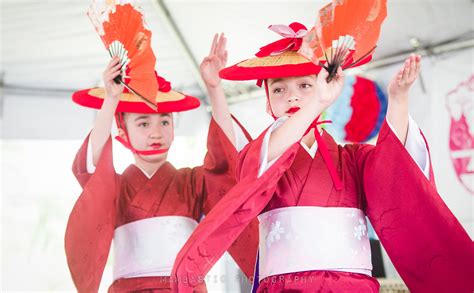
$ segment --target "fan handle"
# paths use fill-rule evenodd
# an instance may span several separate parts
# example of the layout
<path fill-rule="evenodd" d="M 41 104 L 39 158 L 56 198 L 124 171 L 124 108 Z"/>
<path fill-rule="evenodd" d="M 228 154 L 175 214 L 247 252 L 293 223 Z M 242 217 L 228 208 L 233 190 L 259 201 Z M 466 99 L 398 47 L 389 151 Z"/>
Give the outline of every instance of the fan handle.
<path fill-rule="evenodd" d="M 119 75 L 117 76 L 113 79 L 116 84 L 121 84 L 123 82 L 122 77 L 122 75 Z"/>

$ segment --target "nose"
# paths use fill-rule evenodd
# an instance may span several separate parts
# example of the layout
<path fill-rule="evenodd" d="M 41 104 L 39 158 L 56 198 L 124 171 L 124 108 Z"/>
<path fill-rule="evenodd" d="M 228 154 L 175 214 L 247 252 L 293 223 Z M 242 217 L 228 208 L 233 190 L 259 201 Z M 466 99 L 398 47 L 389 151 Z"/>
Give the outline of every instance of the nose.
<path fill-rule="evenodd" d="M 156 128 L 150 133 L 149 137 L 152 139 L 160 139 L 162 137 L 162 133 L 161 129 L 157 128 Z"/>
<path fill-rule="evenodd" d="M 300 98 L 299 97 L 294 95 L 290 95 L 288 98 L 288 102 L 290 103 L 294 102 L 298 102 Z"/>

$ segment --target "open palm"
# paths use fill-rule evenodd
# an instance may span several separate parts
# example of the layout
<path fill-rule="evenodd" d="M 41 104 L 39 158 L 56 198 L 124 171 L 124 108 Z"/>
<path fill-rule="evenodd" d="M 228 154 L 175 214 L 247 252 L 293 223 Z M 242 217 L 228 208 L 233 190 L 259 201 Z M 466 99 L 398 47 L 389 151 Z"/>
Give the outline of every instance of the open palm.
<path fill-rule="evenodd" d="M 388 92 L 391 98 L 406 97 L 408 94 L 409 89 L 418 77 L 420 70 L 420 65 L 421 57 L 418 55 L 412 55 L 407 58 L 403 66 L 396 75 L 391 81 L 388 86 Z"/>
<path fill-rule="evenodd" d="M 203 79 L 207 86 L 214 87 L 218 86 L 220 83 L 219 71 L 225 66 L 227 62 L 226 39 L 223 33 L 219 34 L 221 35 L 215 34 L 209 55 L 203 59 L 201 63 L 200 68 L 201 75 Z"/>

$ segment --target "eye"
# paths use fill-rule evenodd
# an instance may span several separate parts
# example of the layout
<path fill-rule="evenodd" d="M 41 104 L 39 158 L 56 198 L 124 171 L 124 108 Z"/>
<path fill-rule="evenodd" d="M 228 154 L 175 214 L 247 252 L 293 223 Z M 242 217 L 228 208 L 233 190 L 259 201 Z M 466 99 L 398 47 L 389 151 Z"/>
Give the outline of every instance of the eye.
<path fill-rule="evenodd" d="M 312 85 L 308 83 L 304 83 L 300 84 L 301 89 L 302 88 L 306 88 L 304 89 L 312 87 Z"/>
<path fill-rule="evenodd" d="M 273 88 L 273 93 L 279 93 L 283 92 L 283 88 L 275 88 L 274 90 Z"/>
<path fill-rule="evenodd" d="M 147 122 L 141 122 L 143 123 L 139 123 L 138 126 L 138 127 L 142 127 L 145 128 L 149 126 L 149 123 Z"/>
<path fill-rule="evenodd" d="M 165 121 L 161 121 L 161 125 L 163 126 L 167 126 L 171 124 L 170 123 L 168 120 L 163 120 Z"/>

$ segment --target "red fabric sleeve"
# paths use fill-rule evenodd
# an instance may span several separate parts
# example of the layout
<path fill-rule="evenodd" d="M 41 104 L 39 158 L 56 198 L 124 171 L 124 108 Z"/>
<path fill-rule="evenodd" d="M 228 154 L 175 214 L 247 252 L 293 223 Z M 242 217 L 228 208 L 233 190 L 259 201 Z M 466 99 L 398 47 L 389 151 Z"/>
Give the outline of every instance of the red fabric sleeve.
<path fill-rule="evenodd" d="M 207 152 L 204 161 L 204 174 L 206 182 L 206 194 L 203 205 L 203 210 L 206 215 L 212 208 L 227 192 L 230 188 L 236 184 L 237 180 L 237 170 L 239 162 L 239 153 L 227 136 L 212 117 L 209 129 L 207 143 Z M 252 142 L 252 139 L 246 130 L 234 116 L 233 118 L 241 129 L 248 140 Z"/>
<path fill-rule="evenodd" d="M 366 212 L 377 234 L 401 277 L 412 292 L 472 292 L 474 288 L 473 270 L 474 258 L 472 241 L 456 218 L 445 204 L 436 189 L 431 169 L 429 181 L 396 136 L 385 122 L 382 128 L 375 148 L 360 148 L 355 156 L 363 176 L 363 182 L 367 204 Z"/>
<path fill-rule="evenodd" d="M 207 215 L 212 209 L 237 182 L 235 177 L 239 154 L 234 146 L 213 118 L 211 120 L 207 142 L 208 150 L 204 162 L 204 173 L 206 185 L 206 196 L 203 205 L 203 212 Z M 255 218 L 244 230 L 229 248 L 228 251 L 239 267 L 248 278 L 252 277 L 255 265 L 256 257 L 256 252 L 258 248 L 258 223 Z M 233 117 L 248 139 L 251 140 L 251 138 L 241 124 Z"/>
<path fill-rule="evenodd" d="M 287 150 L 261 177 L 257 179 L 261 148 L 265 131 L 258 139 L 247 145 L 240 155 L 239 181 L 214 207 L 199 225 L 188 240 L 178 255 L 173 268 L 172 276 L 177 282 L 173 283 L 178 292 L 192 292 L 192 288 L 202 282 L 204 277 L 215 263 L 245 229 L 265 207 L 275 191 L 277 181 L 291 165 L 298 149 L 297 143 Z M 256 250 L 251 253 L 255 256 Z"/>
<path fill-rule="evenodd" d="M 76 155 L 76 156 L 73 163 L 72 170 L 73 173 L 76 178 L 81 186 L 83 188 L 91 177 L 93 175 L 90 173 L 88 173 L 87 168 L 87 153 L 88 143 L 90 138 L 90 134 L 89 134 L 84 141 Z"/>
<path fill-rule="evenodd" d="M 88 142 L 88 137 L 78 152 L 73 165 L 73 171 L 83 188 L 83 191 L 73 208 L 68 221 L 65 238 L 65 247 L 68 265 L 75 285 L 79 292 L 98 292 L 99 286 L 107 259 L 114 232 L 116 217 L 116 200 L 118 193 L 119 179 L 113 168 L 112 145 L 110 137 L 105 146 L 100 159 L 93 174 L 88 174 L 86 168 L 86 154 Z"/>
<path fill-rule="evenodd" d="M 212 117 L 210 124 L 207 139 L 207 152 L 203 164 L 206 183 L 206 188 L 207 194 L 204 202 L 203 209 L 205 213 L 209 212 L 211 208 L 215 205 L 226 192 L 230 184 L 235 183 L 235 171 L 238 161 L 238 152 L 234 146 L 213 118 Z"/>

